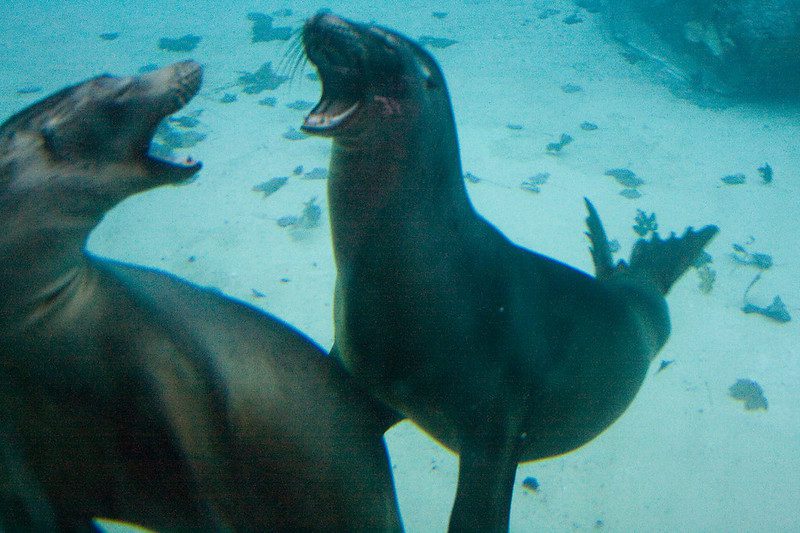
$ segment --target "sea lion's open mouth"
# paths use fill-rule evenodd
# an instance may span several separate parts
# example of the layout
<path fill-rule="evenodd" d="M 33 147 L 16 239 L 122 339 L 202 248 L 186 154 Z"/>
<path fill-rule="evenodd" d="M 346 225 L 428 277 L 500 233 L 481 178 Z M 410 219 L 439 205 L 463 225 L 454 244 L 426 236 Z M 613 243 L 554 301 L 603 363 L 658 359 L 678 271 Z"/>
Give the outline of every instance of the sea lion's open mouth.
<path fill-rule="evenodd" d="M 364 71 L 364 46 L 360 39 L 360 30 L 356 25 L 330 14 L 322 13 L 310 19 L 305 25 L 302 38 L 307 57 L 312 64 L 318 69 L 323 87 L 320 101 L 305 119 L 302 129 L 310 133 L 319 134 L 330 134 L 350 121 L 361 107 L 365 94 Z"/>
<path fill-rule="evenodd" d="M 202 83 L 202 66 L 192 60 L 171 65 L 151 74 L 154 84 L 166 84 L 167 88 L 159 97 L 161 106 L 154 106 L 158 111 L 158 122 L 179 111 L 198 93 Z M 190 156 L 180 156 L 167 151 L 155 149 L 153 140 L 156 130 L 155 125 L 148 136 L 145 156 L 148 166 L 152 172 L 164 175 L 174 179 L 186 179 L 201 170 L 202 164 Z M 168 76 L 167 81 L 159 78 L 163 76 Z"/>

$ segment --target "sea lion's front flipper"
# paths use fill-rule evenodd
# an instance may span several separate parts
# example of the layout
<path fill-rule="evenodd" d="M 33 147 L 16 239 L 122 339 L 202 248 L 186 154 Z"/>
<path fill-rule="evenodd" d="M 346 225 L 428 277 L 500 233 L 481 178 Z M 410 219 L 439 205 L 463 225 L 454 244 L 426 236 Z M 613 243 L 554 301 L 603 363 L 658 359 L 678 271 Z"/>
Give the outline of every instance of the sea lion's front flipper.
<path fill-rule="evenodd" d="M 456 496 L 450 519 L 449 533 L 476 532 L 503 533 L 508 531 L 511 501 L 518 460 L 518 447 L 510 444 L 498 446 L 496 442 L 487 441 L 466 443 L 461 447 L 458 482 Z"/>
<path fill-rule="evenodd" d="M 586 198 L 584 198 L 589 215 L 586 220 L 588 230 L 586 234 L 591 243 L 590 250 L 595 268 L 595 274 L 598 279 L 605 279 L 611 276 L 614 271 L 613 258 L 606 234 L 598 214 L 592 203 Z"/>

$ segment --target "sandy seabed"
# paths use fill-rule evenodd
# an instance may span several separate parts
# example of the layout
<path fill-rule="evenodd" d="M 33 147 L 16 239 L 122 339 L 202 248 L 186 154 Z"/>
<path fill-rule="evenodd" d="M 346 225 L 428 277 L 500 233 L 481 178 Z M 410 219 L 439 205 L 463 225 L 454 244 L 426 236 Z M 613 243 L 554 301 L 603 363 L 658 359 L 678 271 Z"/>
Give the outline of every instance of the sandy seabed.
<path fill-rule="evenodd" d="M 596 204 L 610 236 L 619 240 L 625 257 L 636 237 L 631 228 L 637 209 L 656 213 L 663 233 L 714 222 L 722 229 L 709 248 L 717 278 L 710 294 L 700 292 L 698 274 L 691 270 L 669 294 L 674 333 L 658 358 L 675 362 L 656 375 L 657 362 L 629 411 L 599 438 L 572 454 L 519 467 L 510 523 L 512 532 L 593 529 L 615 531 L 800 531 L 800 330 L 800 248 L 794 243 L 800 204 L 800 105 L 737 104 L 708 109 L 678 98 L 639 67 L 628 63 L 606 36 L 598 17 L 583 12 L 584 22 L 567 26 L 562 19 L 576 10 L 568 0 L 521 2 L 398 2 L 360 0 L 324 6 L 356 20 L 374 20 L 414 37 L 430 35 L 458 40 L 454 46 L 433 50 L 447 75 L 459 128 L 464 169 L 483 179 L 467 188 L 478 210 L 516 242 L 591 272 L 591 262 L 584 230 L 584 195 Z M 298 100 L 317 101 L 320 86 L 306 77 L 309 67 L 277 90 L 249 96 L 226 86 L 270 60 L 277 66 L 289 47 L 285 41 L 251 44 L 247 13 L 291 8 L 294 14 L 276 19 L 276 25 L 297 27 L 322 5 L 306 2 L 183 1 L 127 3 L 101 0 L 39 1 L 4 0 L 0 22 L 0 113 L 4 118 L 48 93 L 101 72 L 131 74 L 147 63 L 162 65 L 191 56 L 207 68 L 204 89 L 186 111 L 202 109 L 200 130 L 208 137 L 190 151 L 206 165 L 196 181 L 188 185 L 156 190 L 131 198 L 113 210 L 93 234 L 88 247 L 93 253 L 163 269 L 257 306 L 290 322 L 328 348 L 332 342 L 331 299 L 334 278 L 324 181 L 291 177 L 285 187 L 267 198 L 251 188 L 274 176 L 289 176 L 299 164 L 307 170 L 327 166 L 330 142 L 321 139 L 287 140 L 283 133 L 300 125 L 304 114 L 285 105 Z M 445 531 L 455 489 L 458 460 L 406 421 L 386 434 L 403 516 L 408 532 Z M 764 306 L 779 294 L 795 319 L 785 325 L 740 312 L 746 287 L 759 271 L 731 260 L 734 242 L 773 256 L 774 264 L 749 293 L 749 301 Z M 728 396 L 728 387 L 741 377 L 758 381 L 769 401 L 769 410 L 749 411 Z M 277 225 L 278 217 L 299 213 L 314 196 L 324 212 L 321 226 L 299 236 Z M 620 186 L 603 172 L 616 167 L 629 167 L 646 181 L 637 200 L 619 196 Z M 203 39 L 189 55 L 158 50 L 158 39 L 192 33 Z M 518 187 L 525 178 L 544 172 L 551 175 L 538 194 Z M 544 148 L 566 131 L 575 138 L 558 156 L 548 154 Z M 768 162 L 774 170 L 774 183 L 763 185 L 755 169 Z M 745 185 L 724 185 L 722 176 L 746 173 Z M 525 490 L 521 482 L 530 475 L 538 479 L 539 491 Z M 42 93 L 22 96 L 17 89 L 41 85 Z M 225 91 L 238 94 L 235 103 L 219 102 Z M 546 7 L 561 13 L 542 20 L 537 15 Z M 257 104 L 266 95 L 278 99 L 274 107 Z M 116 41 L 99 39 L 103 32 L 120 32 Z M 585 120 L 598 125 L 593 132 L 579 128 Z M 583 88 L 570 94 L 561 88 L 567 83 Z M 449 13 L 441 20 L 430 15 L 434 10 Z"/>

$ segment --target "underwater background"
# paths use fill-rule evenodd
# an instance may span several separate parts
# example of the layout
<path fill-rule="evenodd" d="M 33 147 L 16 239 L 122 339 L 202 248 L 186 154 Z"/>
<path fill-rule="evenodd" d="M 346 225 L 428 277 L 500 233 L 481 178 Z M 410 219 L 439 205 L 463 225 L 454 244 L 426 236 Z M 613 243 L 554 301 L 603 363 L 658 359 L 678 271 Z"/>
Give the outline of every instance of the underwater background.
<path fill-rule="evenodd" d="M 588 445 L 563 457 L 520 465 L 512 506 L 511 531 L 800 531 L 800 248 L 796 234 L 800 213 L 800 91 L 796 72 L 754 70 L 745 83 L 719 74 L 726 64 L 712 64 L 738 42 L 689 3 L 678 35 L 688 46 L 676 53 L 676 38 L 637 10 L 644 1 L 353 1 L 335 3 L 195 0 L 191 1 L 3 0 L 0 10 L 0 117 L 4 118 L 64 86 L 104 72 L 125 76 L 190 57 L 205 65 L 205 82 L 201 93 L 158 136 L 163 147 L 202 159 L 204 168 L 192 184 L 159 189 L 130 198 L 107 215 L 88 243 L 91 253 L 162 269 L 262 308 L 296 326 L 328 349 L 332 343 L 332 291 L 335 274 L 328 229 L 325 174 L 331 142 L 297 133 L 304 116 L 319 98 L 319 81 L 290 53 L 304 19 L 323 7 L 355 20 L 377 22 L 423 41 L 443 67 L 453 100 L 469 194 L 478 211 L 516 243 L 592 272 L 584 226 L 583 196 L 591 199 L 623 258 L 640 234 L 680 232 L 687 226 L 718 225 L 721 231 L 708 248 L 710 256 L 680 279 L 668 297 L 674 331 L 633 404 L 615 424 Z M 389 431 L 387 438 L 404 524 L 409 532 L 445 531 L 455 491 L 458 460 L 407 421 Z M 788 6 L 800 13 L 797 0 L 765 4 Z M 760 95 L 756 75 L 768 76 Z M 789 94 L 771 95 L 777 85 Z"/>

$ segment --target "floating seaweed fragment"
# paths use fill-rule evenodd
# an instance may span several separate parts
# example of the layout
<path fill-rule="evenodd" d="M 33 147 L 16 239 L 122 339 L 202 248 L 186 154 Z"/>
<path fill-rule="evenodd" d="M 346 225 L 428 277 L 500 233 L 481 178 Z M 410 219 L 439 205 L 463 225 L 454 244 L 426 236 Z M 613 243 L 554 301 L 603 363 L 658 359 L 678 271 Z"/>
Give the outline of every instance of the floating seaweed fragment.
<path fill-rule="evenodd" d="M 174 52 L 188 52 L 194 50 L 202 39 L 200 36 L 188 34 L 178 38 L 173 38 L 163 37 L 159 39 L 158 48 L 164 50 Z"/>
<path fill-rule="evenodd" d="M 302 111 L 306 111 L 312 109 L 316 103 L 311 101 L 303 100 L 296 100 L 287 104 L 286 103 L 286 107 L 294 110 Z"/>
<path fill-rule="evenodd" d="M 543 172 L 527 178 L 521 183 L 520 187 L 525 190 L 532 192 L 539 193 L 540 191 L 540 187 L 546 183 L 550 176 L 549 172 Z"/>
<path fill-rule="evenodd" d="M 24 86 L 17 89 L 16 92 L 19 95 L 26 95 L 35 94 L 40 92 L 44 89 L 40 86 L 34 85 L 30 85 L 28 86 Z"/>
<path fill-rule="evenodd" d="M 429 46 L 433 48 L 443 49 L 459 42 L 453 39 L 437 37 L 426 35 L 422 35 L 418 40 L 419 44 L 423 46 Z"/>
<path fill-rule="evenodd" d="M 259 69 L 252 73 L 242 71 L 236 83 L 242 87 L 242 91 L 246 94 L 257 94 L 265 90 L 274 90 L 287 81 L 290 77 L 279 75 L 273 70 L 271 62 L 265 62 Z"/>
<path fill-rule="evenodd" d="M 594 131 L 598 129 L 598 125 L 592 122 L 586 121 L 585 121 L 580 124 L 580 128 L 585 131 Z"/>
<path fill-rule="evenodd" d="M 277 219 L 278 226 L 283 228 L 295 225 L 299 219 L 299 217 L 295 215 L 286 215 Z"/>
<path fill-rule="evenodd" d="M 710 267 L 711 266 L 707 264 L 697 268 L 697 271 L 699 279 L 698 288 L 703 294 L 708 294 L 712 291 L 714 283 L 716 279 L 716 271 Z"/>
<path fill-rule="evenodd" d="M 754 266 L 762 270 L 767 270 L 773 266 L 773 260 L 770 255 L 762 253 L 751 253 L 742 245 L 734 243 L 732 246 L 734 251 L 731 255 L 731 258 L 737 263 L 750 266 Z"/>
<path fill-rule="evenodd" d="M 757 169 L 761 178 L 764 184 L 770 184 L 773 180 L 773 170 L 771 166 L 766 162 L 765 164 Z"/>
<path fill-rule="evenodd" d="M 744 184 L 746 180 L 746 175 L 742 173 L 733 174 L 724 176 L 721 180 L 724 183 L 728 185 L 735 185 Z"/>
<path fill-rule="evenodd" d="M 282 134 L 282 137 L 288 140 L 299 140 L 306 139 L 308 136 L 295 128 L 290 126 L 287 131 Z"/>
<path fill-rule="evenodd" d="M 627 168 L 613 168 L 608 170 L 603 174 L 613 177 L 618 183 L 627 188 L 636 188 L 644 184 L 646 182 L 637 176 L 634 172 Z"/>
<path fill-rule="evenodd" d="M 287 41 L 292 37 L 292 28 L 287 26 L 285 27 L 273 27 L 273 17 L 264 13 L 254 12 L 249 12 L 246 17 L 253 23 L 252 30 L 252 43 L 267 42 L 276 40 Z"/>
<path fill-rule="evenodd" d="M 562 12 L 558 9 L 552 8 L 545 8 L 540 11 L 538 15 L 538 19 L 544 20 L 560 13 Z"/>
<path fill-rule="evenodd" d="M 268 180 L 258 184 L 252 187 L 253 192 L 262 192 L 266 198 L 267 197 L 276 192 L 281 188 L 287 183 L 289 178 L 286 176 L 282 176 L 278 177 L 274 177 Z"/>
<path fill-rule="evenodd" d="M 478 183 L 483 180 L 482 179 L 473 173 L 468 171 L 464 175 L 464 179 L 469 182 L 472 183 Z"/>
<path fill-rule="evenodd" d="M 559 153 L 563 148 L 565 146 L 570 143 L 574 140 L 572 136 L 567 133 L 562 133 L 559 140 L 560 141 L 548 143 L 546 147 L 546 150 L 548 153 L 555 154 Z"/>
<path fill-rule="evenodd" d="M 184 115 L 185 116 L 173 117 L 168 117 L 168 122 L 187 129 L 194 128 L 198 126 L 200 122 L 196 116 Z"/>
<path fill-rule="evenodd" d="M 308 230 L 312 229 L 319 226 L 322 214 L 322 208 L 316 203 L 317 197 L 312 197 L 309 201 L 304 203 L 304 209 L 300 216 L 288 215 L 279 218 L 277 222 L 280 227 L 287 227 L 291 229 L 291 234 L 294 239 L 301 239 L 306 235 Z"/>
<path fill-rule="evenodd" d="M 635 223 L 632 227 L 635 232 L 641 237 L 645 237 L 650 233 L 655 233 L 658 229 L 658 225 L 656 219 L 656 215 L 654 212 L 648 215 L 645 211 L 638 209 L 635 218 Z"/>
<path fill-rule="evenodd" d="M 791 317 L 785 305 L 781 300 L 780 296 L 776 295 L 771 304 L 765 307 L 760 307 L 749 303 L 745 303 L 742 308 L 742 311 L 747 314 L 754 313 L 760 314 L 768 318 L 781 323 L 785 323 L 790 321 Z"/>
<path fill-rule="evenodd" d="M 749 314 L 753 313 L 761 315 L 780 323 L 785 323 L 790 321 L 791 317 L 785 305 L 777 294 L 773 299 L 771 304 L 765 307 L 761 307 L 747 302 L 747 296 L 752 287 L 761 279 L 761 273 L 758 273 L 753 279 L 745 291 L 743 298 L 743 306 L 741 309 L 744 313 Z"/>
<path fill-rule="evenodd" d="M 583 91 L 583 89 L 581 85 L 570 83 L 565 84 L 560 87 L 562 91 L 567 94 L 572 94 L 577 93 Z"/>
<path fill-rule="evenodd" d="M 736 383 L 729 387 L 728 393 L 731 398 L 744 402 L 745 410 L 768 409 L 768 402 L 764 395 L 762 387 L 755 381 L 748 379 L 737 379 Z"/>
<path fill-rule="evenodd" d="M 322 180 L 328 178 L 328 169 L 321 167 L 316 167 L 311 170 L 305 173 L 304 176 L 305 179 L 314 180 Z"/>
<path fill-rule="evenodd" d="M 657 370 L 656 369 L 656 373 L 660 373 L 661 372 L 674 363 L 674 360 L 670 360 L 662 359 Z"/>

